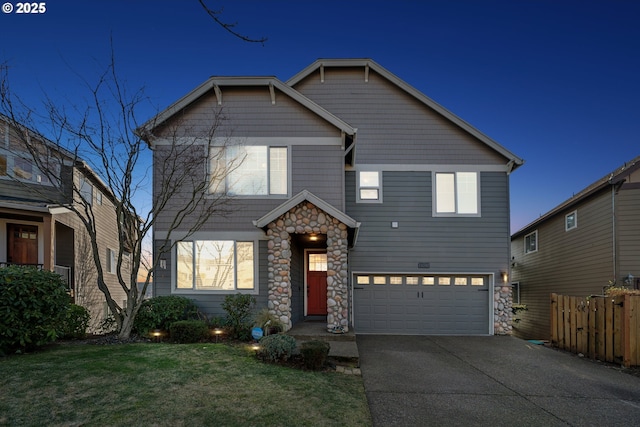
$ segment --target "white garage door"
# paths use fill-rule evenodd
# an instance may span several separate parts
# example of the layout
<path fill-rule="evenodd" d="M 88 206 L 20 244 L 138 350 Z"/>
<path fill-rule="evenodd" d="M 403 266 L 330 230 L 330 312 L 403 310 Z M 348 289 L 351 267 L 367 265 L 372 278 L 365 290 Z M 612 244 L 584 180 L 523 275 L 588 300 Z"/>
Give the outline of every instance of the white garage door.
<path fill-rule="evenodd" d="M 354 326 L 356 333 L 369 334 L 442 335 L 484 335 L 489 334 L 490 304 L 489 276 L 477 275 L 410 275 L 356 274 L 354 278 Z"/>

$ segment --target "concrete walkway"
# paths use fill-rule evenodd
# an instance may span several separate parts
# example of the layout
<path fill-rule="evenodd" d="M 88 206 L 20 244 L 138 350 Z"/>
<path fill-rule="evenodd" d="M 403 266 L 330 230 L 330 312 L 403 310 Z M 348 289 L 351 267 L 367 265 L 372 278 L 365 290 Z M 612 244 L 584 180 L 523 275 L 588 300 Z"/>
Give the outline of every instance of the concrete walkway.
<path fill-rule="evenodd" d="M 593 361 L 512 337 L 434 337 L 357 335 L 361 369 L 365 389 L 375 426 L 629 426 L 640 425 L 640 378 Z"/>

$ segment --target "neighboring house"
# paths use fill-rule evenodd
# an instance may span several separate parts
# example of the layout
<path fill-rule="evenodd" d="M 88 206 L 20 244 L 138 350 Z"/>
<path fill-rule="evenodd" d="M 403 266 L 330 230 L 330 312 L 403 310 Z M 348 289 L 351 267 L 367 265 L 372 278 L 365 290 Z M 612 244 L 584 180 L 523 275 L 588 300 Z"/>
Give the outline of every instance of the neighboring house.
<path fill-rule="evenodd" d="M 527 311 L 518 312 L 519 321 L 514 325 L 514 333 L 524 338 L 550 339 L 550 293 L 573 296 L 601 295 L 605 287 L 613 283 L 619 286 L 638 287 L 640 274 L 640 156 L 589 186 L 535 221 L 513 234 L 511 240 L 512 264 L 511 268 L 516 301 L 527 306 Z"/>
<path fill-rule="evenodd" d="M 172 125 L 180 129 L 181 136 L 212 121 L 213 111 L 222 110 L 227 119 L 212 141 L 202 140 L 202 153 L 219 155 L 221 149 L 229 162 L 241 155 L 244 161 L 223 179 L 210 177 L 217 166 L 203 155 L 202 166 L 193 169 L 198 179 L 209 180 L 209 192 L 230 194 L 229 216 L 212 218 L 192 236 L 181 241 L 179 229 L 170 240 L 178 244 L 154 277 L 155 295 L 182 295 L 193 299 L 209 315 L 225 315 L 219 305 L 226 295 L 239 292 L 253 295 L 289 326 L 307 319 L 326 319 L 328 330 L 354 328 L 357 333 L 496 335 L 510 332 L 510 285 L 504 282 L 509 266 L 509 174 L 524 161 L 370 59 L 318 60 L 285 83 L 274 77 L 212 77 L 147 123 L 141 131 L 154 151 L 154 174 L 161 174 L 164 163 L 162 146 L 170 143 Z M 154 230 L 155 248 L 166 244 L 166 218 L 160 218 Z"/>
<path fill-rule="evenodd" d="M 59 273 L 68 285 L 73 302 L 87 308 L 91 313 L 90 330 L 96 331 L 108 313 L 104 297 L 97 287 L 97 275 L 91 250 L 90 240 L 80 219 L 67 208 L 73 201 L 71 179 L 82 193 L 83 197 L 91 202 L 96 221 L 100 252 L 106 271 L 105 278 L 115 299 L 122 303 L 127 297 L 116 281 L 115 259 L 119 247 L 115 213 L 111 206 L 112 194 L 93 171 L 83 162 L 60 150 L 55 150 L 54 144 L 32 130 L 21 127 L 17 129 L 9 125 L 10 121 L 0 117 L 0 266 L 15 264 L 20 265 L 30 265 Z M 36 165 L 22 142 L 21 134 L 27 136 L 34 146 L 45 147 L 47 152 L 51 153 L 49 165 L 61 179 L 64 194 L 57 190 L 62 186 L 53 184 Z"/>

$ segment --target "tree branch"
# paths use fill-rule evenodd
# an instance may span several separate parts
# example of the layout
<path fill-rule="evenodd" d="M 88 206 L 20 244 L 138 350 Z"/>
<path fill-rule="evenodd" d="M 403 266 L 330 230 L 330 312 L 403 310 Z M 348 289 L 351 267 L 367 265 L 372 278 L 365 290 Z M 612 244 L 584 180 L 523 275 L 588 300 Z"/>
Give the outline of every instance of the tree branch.
<path fill-rule="evenodd" d="M 204 0 L 199 0 L 200 4 L 207 14 L 218 24 L 227 31 L 236 37 L 246 42 L 264 44 L 267 40 L 266 36 L 258 39 L 254 39 L 244 35 L 234 30 L 234 28 L 238 23 L 226 23 L 221 20 L 220 17 L 223 11 L 222 8 L 218 10 L 214 10 L 210 8 L 206 5 Z"/>

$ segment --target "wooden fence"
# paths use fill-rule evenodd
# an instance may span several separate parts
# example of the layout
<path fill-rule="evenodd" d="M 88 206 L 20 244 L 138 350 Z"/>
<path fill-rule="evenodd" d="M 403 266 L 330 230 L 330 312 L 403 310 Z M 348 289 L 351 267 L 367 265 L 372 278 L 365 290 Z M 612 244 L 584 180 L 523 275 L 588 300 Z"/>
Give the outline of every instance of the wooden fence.
<path fill-rule="evenodd" d="M 619 363 L 627 367 L 634 366 L 640 366 L 640 296 L 632 295 L 625 295 L 613 297 L 595 296 L 588 298 L 558 295 L 554 293 L 551 297 L 551 341 L 553 345 L 577 354 L 581 353 L 591 358 L 614 363 Z"/>

